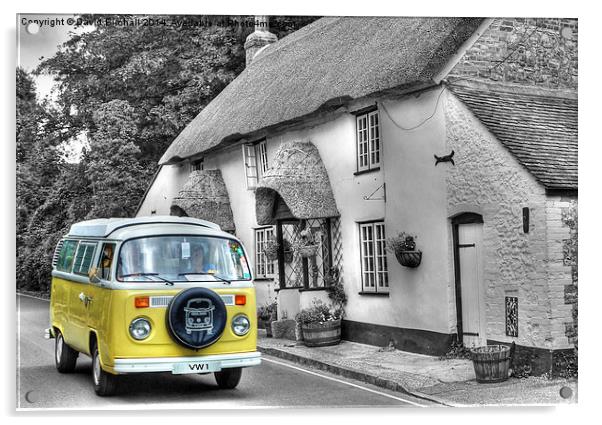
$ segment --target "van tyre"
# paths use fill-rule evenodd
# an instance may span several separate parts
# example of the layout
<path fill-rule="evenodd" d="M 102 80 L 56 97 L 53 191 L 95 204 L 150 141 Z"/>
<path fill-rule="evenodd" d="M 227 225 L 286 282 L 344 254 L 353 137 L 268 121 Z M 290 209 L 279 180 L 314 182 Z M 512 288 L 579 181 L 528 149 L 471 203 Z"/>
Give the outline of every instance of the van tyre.
<path fill-rule="evenodd" d="M 218 372 L 214 373 L 216 381 L 220 389 L 234 389 L 239 383 L 241 379 L 242 373 L 242 368 L 229 368 Z"/>
<path fill-rule="evenodd" d="M 92 365 L 92 373 L 94 389 L 97 395 L 104 397 L 107 396 L 111 396 L 115 394 L 117 385 L 117 376 L 106 372 L 101 368 L 99 351 L 96 343 L 93 348 Z"/>
<path fill-rule="evenodd" d="M 63 336 L 61 332 L 57 330 L 56 332 L 55 345 L 55 362 L 57 370 L 61 373 L 70 373 L 74 371 L 79 353 L 75 350 L 68 346 L 65 342 Z"/>

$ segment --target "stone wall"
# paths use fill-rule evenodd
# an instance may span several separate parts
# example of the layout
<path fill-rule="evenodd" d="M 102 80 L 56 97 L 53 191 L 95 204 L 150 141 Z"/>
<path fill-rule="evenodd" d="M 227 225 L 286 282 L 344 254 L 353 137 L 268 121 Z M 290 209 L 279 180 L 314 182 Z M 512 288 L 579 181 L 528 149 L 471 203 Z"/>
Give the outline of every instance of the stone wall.
<path fill-rule="evenodd" d="M 479 79 L 532 85 L 549 88 L 576 90 L 578 69 L 578 24 L 577 19 L 539 18 L 496 18 L 487 30 L 466 53 L 450 74 L 451 77 L 466 77 Z"/>
<path fill-rule="evenodd" d="M 504 342 L 515 342 L 523 346 L 555 348 L 551 336 L 550 305 L 546 259 L 548 244 L 546 228 L 547 216 L 545 190 L 457 98 L 448 93 L 445 103 L 445 113 L 448 148 L 455 151 L 455 166 L 450 166 L 446 177 L 448 210 L 450 217 L 462 212 L 477 212 L 483 216 L 483 242 L 485 302 L 488 339 Z M 505 297 L 518 297 L 518 338 L 506 335 Z M 525 207 L 529 208 L 530 220 L 528 232 L 523 231 L 523 211 Z"/>
<path fill-rule="evenodd" d="M 550 287 L 551 317 L 551 335 L 554 347 L 570 347 L 577 342 L 577 286 L 578 282 L 577 263 L 577 242 L 578 238 L 577 219 L 577 197 L 555 196 L 547 199 L 546 208 L 548 231 L 547 246 Z"/>

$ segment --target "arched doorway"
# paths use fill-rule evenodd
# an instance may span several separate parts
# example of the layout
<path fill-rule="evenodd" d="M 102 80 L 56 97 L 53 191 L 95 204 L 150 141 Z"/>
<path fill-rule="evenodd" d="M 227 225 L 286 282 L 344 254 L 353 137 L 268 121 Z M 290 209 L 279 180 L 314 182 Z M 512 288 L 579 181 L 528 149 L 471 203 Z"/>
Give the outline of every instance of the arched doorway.
<path fill-rule="evenodd" d="M 458 339 L 468 347 L 487 344 L 485 306 L 485 289 L 483 281 L 483 219 L 481 215 L 474 213 L 462 213 L 452 218 L 456 302 Z"/>

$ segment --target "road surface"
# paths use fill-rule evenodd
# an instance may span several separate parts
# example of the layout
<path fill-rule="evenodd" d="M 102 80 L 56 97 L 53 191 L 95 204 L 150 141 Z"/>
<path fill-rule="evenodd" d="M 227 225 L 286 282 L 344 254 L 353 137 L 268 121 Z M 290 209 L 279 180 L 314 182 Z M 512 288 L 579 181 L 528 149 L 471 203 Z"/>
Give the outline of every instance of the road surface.
<path fill-rule="evenodd" d="M 91 361 L 86 355 L 80 355 L 75 372 L 71 374 L 58 374 L 54 364 L 54 340 L 43 339 L 44 329 L 48 327 L 48 301 L 17 294 L 18 331 L 17 336 L 17 407 L 22 409 L 53 408 L 99 409 L 160 408 L 212 408 L 297 407 L 411 407 L 433 405 L 429 402 L 303 367 L 264 355 L 261 366 L 244 369 L 241 382 L 235 390 L 219 390 L 212 375 L 173 375 L 169 373 L 139 374 L 123 376 L 118 394 L 109 398 L 102 398 L 95 395 L 91 381 Z"/>

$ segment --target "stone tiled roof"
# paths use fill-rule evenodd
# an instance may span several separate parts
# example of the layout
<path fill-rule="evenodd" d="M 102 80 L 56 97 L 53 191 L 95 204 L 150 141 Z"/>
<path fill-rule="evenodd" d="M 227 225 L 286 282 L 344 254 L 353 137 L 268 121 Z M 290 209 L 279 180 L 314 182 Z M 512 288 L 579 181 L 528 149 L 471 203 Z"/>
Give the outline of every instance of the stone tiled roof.
<path fill-rule="evenodd" d="M 315 112 L 375 93 L 392 89 L 433 84 L 433 79 L 464 43 L 471 37 L 482 22 L 482 18 L 339 17 L 335 18 L 322 18 L 269 46 L 231 83 L 208 105 L 195 118 L 176 138 L 160 160 L 160 164 L 176 162 L 228 142 L 237 140 L 246 135 L 284 123 L 293 123 Z"/>
<path fill-rule="evenodd" d="M 578 190 L 578 111 L 576 94 L 572 93 L 539 90 L 528 87 L 489 84 L 485 86 L 463 82 L 453 83 L 449 85 L 452 92 L 469 107 L 476 116 L 525 167 L 548 189 Z"/>

